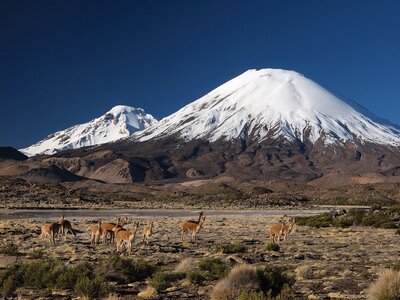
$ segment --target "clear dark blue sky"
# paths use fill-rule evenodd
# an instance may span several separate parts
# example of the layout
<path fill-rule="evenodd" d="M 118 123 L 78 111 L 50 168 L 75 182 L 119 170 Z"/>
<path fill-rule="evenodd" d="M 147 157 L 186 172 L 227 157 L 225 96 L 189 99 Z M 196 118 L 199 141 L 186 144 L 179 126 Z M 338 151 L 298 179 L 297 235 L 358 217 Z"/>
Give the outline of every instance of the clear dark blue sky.
<path fill-rule="evenodd" d="M 353 0 L 317 1 L 147 1 L 46 1 L 0 0 L 0 99 L 1 103 L 0 132 L 0 145 L 27 146 L 51 133 L 77 123 L 82 123 L 102 114 L 116 104 L 124 104 L 143 108 L 158 118 L 166 116 L 247 69 L 271 67 L 296 70 L 317 82 L 359 103 L 378 115 L 400 124 L 400 1 L 357 1 Z"/>

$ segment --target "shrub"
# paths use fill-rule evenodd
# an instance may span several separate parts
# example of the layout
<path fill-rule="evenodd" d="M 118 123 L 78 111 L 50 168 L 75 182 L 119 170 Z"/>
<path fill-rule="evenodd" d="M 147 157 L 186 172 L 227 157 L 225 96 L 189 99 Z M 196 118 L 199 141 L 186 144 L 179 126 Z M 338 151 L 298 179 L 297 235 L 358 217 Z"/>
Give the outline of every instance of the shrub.
<path fill-rule="evenodd" d="M 170 286 L 174 282 L 180 279 L 182 279 L 182 275 L 177 273 L 161 272 L 157 272 L 159 273 L 154 273 L 151 279 L 150 284 L 150 285 L 158 291 L 160 291 L 164 290 Z"/>
<path fill-rule="evenodd" d="M 235 267 L 230 271 L 226 278 L 222 279 L 213 289 L 211 293 L 211 300 L 215 300 L 236 299 L 243 293 L 256 292 L 260 292 L 260 282 L 255 268 L 248 265 L 243 264 Z"/>
<path fill-rule="evenodd" d="M 93 298 L 103 296 L 106 290 L 106 284 L 101 276 L 94 276 L 93 268 L 88 264 L 82 264 L 71 267 L 65 267 L 63 263 L 51 261 L 36 261 L 31 263 L 21 264 L 15 264 L 7 268 L 1 272 L 0 277 L 1 292 L 3 296 L 9 296 L 19 287 L 27 286 L 38 289 L 51 289 L 55 288 L 77 290 L 80 294 L 89 298 Z"/>
<path fill-rule="evenodd" d="M 286 286 L 291 287 L 294 283 L 294 279 L 284 274 L 284 268 L 280 267 L 271 266 L 270 264 L 265 266 L 257 269 L 257 274 L 260 279 L 261 284 L 261 288 L 265 293 L 269 293 L 273 296 L 277 296 L 284 288 Z"/>
<path fill-rule="evenodd" d="M 155 272 L 156 268 L 154 263 L 143 260 L 138 260 L 126 259 L 116 255 L 109 259 L 101 262 L 98 268 L 98 273 L 103 274 L 106 279 L 116 281 L 119 283 L 123 284 L 125 283 L 144 280 L 149 277 Z"/>
<path fill-rule="evenodd" d="M 206 258 L 202 260 L 201 260 L 198 265 L 200 270 L 207 271 L 211 275 L 212 279 L 219 279 L 223 277 L 227 274 L 230 269 L 230 267 L 220 259 L 216 258 Z"/>
<path fill-rule="evenodd" d="M 345 218 L 340 218 L 334 219 L 332 223 L 334 227 L 345 228 L 347 228 L 353 225 L 354 221 L 352 218 L 347 217 Z"/>
<path fill-rule="evenodd" d="M 312 269 L 308 266 L 306 265 L 302 265 L 304 266 L 299 266 L 296 270 L 296 275 L 298 279 L 311 279 L 313 275 Z"/>
<path fill-rule="evenodd" d="M 280 250 L 280 246 L 278 244 L 274 243 L 267 243 L 266 245 L 265 243 L 264 250 L 267 251 L 274 251 L 278 252 Z"/>
<path fill-rule="evenodd" d="M 226 243 L 218 245 L 217 244 L 216 251 L 218 252 L 222 252 L 223 254 L 227 254 L 242 253 L 246 251 L 246 247 L 243 243 L 237 242 L 235 243 Z"/>
<path fill-rule="evenodd" d="M 394 300 L 399 299 L 400 295 L 400 272 L 393 270 L 386 270 L 382 273 L 381 273 L 376 282 L 371 285 L 368 291 L 368 300 Z"/>
<path fill-rule="evenodd" d="M 196 270 L 191 270 L 186 273 L 186 279 L 191 283 L 200 284 L 204 282 L 207 278 L 207 274 L 206 271 Z"/>
<path fill-rule="evenodd" d="M 96 299 L 107 294 L 108 290 L 106 283 L 102 277 L 98 276 L 97 276 L 92 279 L 88 277 L 84 276 L 78 281 L 77 282 L 75 286 L 75 291 L 82 296 L 86 297 L 89 299 Z"/>
<path fill-rule="evenodd" d="M 400 271 L 400 263 L 397 263 L 395 264 L 390 268 L 396 271 Z"/>
<path fill-rule="evenodd" d="M 266 266 L 262 268 L 255 269 L 254 267 L 247 265 L 240 265 L 233 268 L 229 273 L 226 278 L 222 279 L 214 288 L 211 292 L 211 300 L 234 299 L 248 299 L 261 300 L 273 298 L 284 300 L 292 299 L 292 295 L 290 287 L 294 283 L 293 279 L 288 277 L 282 273 L 283 269 L 278 267 Z"/>
<path fill-rule="evenodd" d="M 29 255 L 30 258 L 34 259 L 38 259 L 43 258 L 44 254 L 42 250 L 33 250 Z"/>
<path fill-rule="evenodd" d="M 331 226 L 332 222 L 332 219 L 327 215 L 329 214 L 323 214 L 321 215 L 314 216 L 300 217 L 296 217 L 296 224 L 302 226 L 306 226 L 318 228 L 323 227 L 327 227 Z"/>
<path fill-rule="evenodd" d="M 0 247 L 0 254 L 2 254 L 12 256 L 20 256 L 23 255 L 19 252 L 18 247 L 18 246 L 12 243 L 8 243 Z"/>
<path fill-rule="evenodd" d="M 254 292 L 245 291 L 241 293 L 237 299 L 240 300 L 267 300 L 267 298 L 263 292 L 262 291 L 258 292 L 252 291 Z"/>

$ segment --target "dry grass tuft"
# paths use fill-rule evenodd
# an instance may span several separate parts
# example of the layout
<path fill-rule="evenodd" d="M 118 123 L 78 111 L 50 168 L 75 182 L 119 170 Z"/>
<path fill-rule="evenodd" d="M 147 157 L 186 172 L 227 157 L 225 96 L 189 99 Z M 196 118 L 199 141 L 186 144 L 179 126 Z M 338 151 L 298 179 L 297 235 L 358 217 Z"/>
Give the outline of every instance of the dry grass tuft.
<path fill-rule="evenodd" d="M 371 285 L 368 291 L 368 300 L 395 300 L 400 299 L 400 272 L 398 271 L 388 269 L 382 272 L 378 278 L 376 282 Z"/>
<path fill-rule="evenodd" d="M 306 265 L 303 265 L 296 268 L 296 275 L 297 279 L 301 279 L 299 280 L 306 279 L 312 279 L 313 275 L 313 273 L 311 267 Z"/>
<path fill-rule="evenodd" d="M 196 263 L 194 259 L 192 258 L 185 258 L 175 267 L 174 272 L 177 273 L 187 273 L 187 272 L 192 270 L 196 267 Z"/>
<path fill-rule="evenodd" d="M 211 293 L 211 300 L 223 300 L 236 299 L 245 292 L 260 291 L 260 282 L 255 268 L 245 264 L 234 267 L 227 276 L 227 277 L 221 280 L 214 288 Z"/>

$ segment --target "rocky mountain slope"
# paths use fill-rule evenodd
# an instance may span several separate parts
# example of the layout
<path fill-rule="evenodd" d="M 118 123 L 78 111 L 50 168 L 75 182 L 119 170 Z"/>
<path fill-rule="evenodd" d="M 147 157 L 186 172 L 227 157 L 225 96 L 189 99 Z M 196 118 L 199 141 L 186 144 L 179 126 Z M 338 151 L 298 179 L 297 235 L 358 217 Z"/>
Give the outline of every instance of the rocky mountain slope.
<path fill-rule="evenodd" d="M 86 179 L 101 183 L 164 182 L 229 178 L 240 181 L 263 180 L 286 180 L 322 186 L 328 184 L 332 186 L 358 183 L 397 182 L 400 174 L 400 134 L 399 127 L 377 117 L 360 106 L 334 94 L 296 72 L 282 70 L 264 69 L 248 71 L 226 83 L 156 124 L 133 134 L 127 132 L 125 138 L 92 148 L 79 148 L 56 153 L 52 156 L 31 158 L 23 162 L 7 163 L 7 169 L 0 166 L 0 175 L 25 176 L 31 180 L 33 172 L 29 173 L 32 166 L 44 176 L 40 168 L 50 169 L 53 174 L 60 174 L 59 170 L 65 170 L 66 174 L 56 177 L 58 181 Z M 114 113 L 110 112 L 102 117 L 102 124 L 108 124 L 107 128 L 114 128 L 112 124 L 134 124 L 126 116 L 126 109 L 118 108 Z M 114 135 L 96 129 L 102 127 L 90 126 L 91 131 L 104 138 Z M 36 149 L 51 149 L 43 144 L 38 145 Z M 72 140 L 73 135 L 64 133 L 65 139 Z M 143 121 L 143 128 L 152 123 Z M 67 142 L 64 149 L 71 147 Z"/>

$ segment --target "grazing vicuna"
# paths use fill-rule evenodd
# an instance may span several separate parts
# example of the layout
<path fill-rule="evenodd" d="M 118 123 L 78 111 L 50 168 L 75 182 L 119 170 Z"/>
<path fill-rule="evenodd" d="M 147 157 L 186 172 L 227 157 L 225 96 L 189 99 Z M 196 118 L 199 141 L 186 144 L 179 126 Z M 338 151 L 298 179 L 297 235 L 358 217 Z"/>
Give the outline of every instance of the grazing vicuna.
<path fill-rule="evenodd" d="M 198 221 L 186 220 L 180 223 L 181 235 L 181 241 L 183 242 L 185 238 L 186 240 L 186 235 L 187 233 L 191 233 L 191 241 L 194 242 L 196 237 L 196 235 L 202 227 L 204 223 L 205 219 L 205 217 L 202 212 L 201 212 L 199 216 L 199 220 Z"/>
<path fill-rule="evenodd" d="M 119 251 L 123 244 L 126 244 L 128 253 L 131 253 L 132 249 L 132 246 L 136 236 L 139 226 L 139 222 L 135 222 L 135 227 L 133 232 L 127 230 L 120 227 L 115 226 L 114 230 L 115 234 L 116 248 L 117 252 Z"/>
<path fill-rule="evenodd" d="M 143 243 L 147 245 L 149 244 L 149 239 L 153 232 L 153 229 L 154 221 L 151 221 L 149 225 L 150 226 L 145 226 L 143 229 Z"/>
<path fill-rule="evenodd" d="M 61 234 L 66 236 L 68 233 L 69 231 L 72 234 L 76 237 L 76 234 L 74 230 L 70 221 L 64 219 L 64 214 L 63 214 L 60 219 L 59 222 L 61 230 Z"/>

